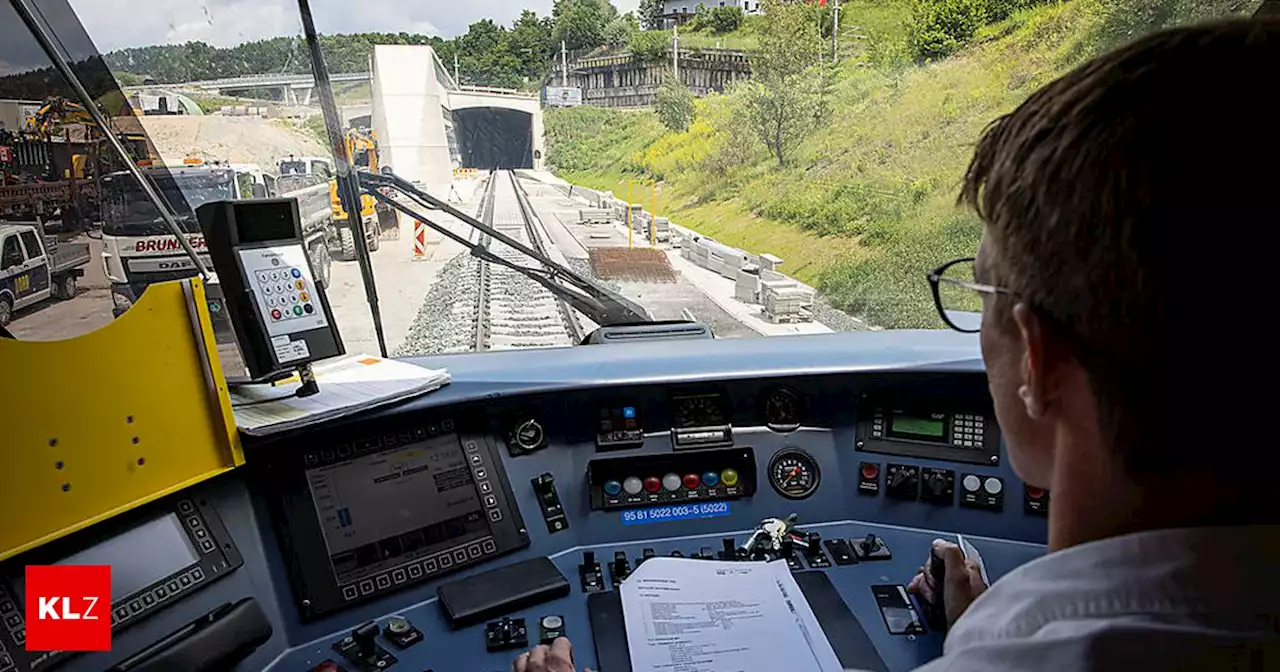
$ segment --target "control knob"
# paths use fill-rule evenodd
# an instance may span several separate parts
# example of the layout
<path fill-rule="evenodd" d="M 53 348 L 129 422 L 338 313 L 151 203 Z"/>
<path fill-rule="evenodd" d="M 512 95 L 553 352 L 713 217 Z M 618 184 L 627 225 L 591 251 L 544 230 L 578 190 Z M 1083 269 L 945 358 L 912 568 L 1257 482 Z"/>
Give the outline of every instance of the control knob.
<path fill-rule="evenodd" d="M 532 452 L 545 447 L 545 430 L 537 419 L 531 417 L 517 423 L 511 433 L 510 440 L 520 452 Z"/>

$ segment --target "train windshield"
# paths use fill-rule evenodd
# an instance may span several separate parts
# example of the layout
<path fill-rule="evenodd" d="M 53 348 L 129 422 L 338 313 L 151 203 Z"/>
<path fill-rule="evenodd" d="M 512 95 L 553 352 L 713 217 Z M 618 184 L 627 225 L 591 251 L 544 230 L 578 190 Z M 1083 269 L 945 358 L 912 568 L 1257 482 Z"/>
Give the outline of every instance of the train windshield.
<path fill-rule="evenodd" d="M 516 2 L 309 3 L 328 85 L 321 87 L 297 0 L 174 0 L 41 0 L 40 13 L 93 99 L 84 101 L 64 83 L 7 2 L 0 9 L 0 221 L 36 221 L 63 244 L 89 248 L 80 293 L 70 300 L 29 302 L 5 314 L 18 338 L 63 338 L 105 325 L 137 302 L 147 285 L 195 271 L 181 262 L 148 258 L 183 253 L 177 246 L 138 240 L 170 234 L 112 156 L 108 133 L 129 143 L 132 160 L 149 169 L 195 157 L 207 164 L 259 166 L 267 183 L 288 174 L 271 193 L 298 195 L 309 260 L 321 278 L 348 351 L 410 355 L 575 346 L 601 325 L 650 321 L 694 321 L 722 339 L 893 329 L 939 329 L 980 319 L 978 295 L 945 282 L 936 297 L 925 275 L 949 261 L 973 256 L 983 231 L 976 214 L 955 205 L 959 185 L 982 129 L 1052 80 L 1100 53 L 1164 28 L 1254 13 L 1262 0 L 687 0 L 547 0 Z M 385 185 L 345 204 L 332 178 L 352 166 L 359 173 L 394 176 L 453 209 L 424 210 Z M 234 183 L 181 178 L 165 196 L 180 210 L 234 194 Z M 87 101 L 106 113 L 109 130 L 87 123 Z M 375 280 L 382 328 L 374 328 L 367 277 Z M 949 266 L 950 279 L 972 279 L 971 264 Z M 373 273 L 362 273 L 358 258 L 367 252 Z"/>
<path fill-rule="evenodd" d="M 102 230 L 104 235 L 121 236 L 146 236 L 163 235 L 170 232 L 156 207 L 129 173 L 116 173 L 103 178 Z M 194 217 L 194 210 L 205 203 L 236 198 L 230 171 L 211 171 L 194 173 L 150 175 L 164 200 L 173 208 L 184 231 L 191 233 L 199 233 L 199 226 Z"/>

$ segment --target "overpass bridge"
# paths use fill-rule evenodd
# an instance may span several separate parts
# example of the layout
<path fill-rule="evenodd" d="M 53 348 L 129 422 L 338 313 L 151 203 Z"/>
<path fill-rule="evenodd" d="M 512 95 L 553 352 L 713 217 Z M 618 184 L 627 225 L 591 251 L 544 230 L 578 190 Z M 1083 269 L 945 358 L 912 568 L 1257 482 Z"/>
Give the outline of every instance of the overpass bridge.
<path fill-rule="evenodd" d="M 257 74 L 209 80 L 195 81 L 162 85 L 166 88 L 178 90 L 206 92 L 226 96 L 236 96 L 250 90 L 276 90 L 280 92 L 280 100 L 288 105 L 310 105 L 315 83 L 312 74 Z M 367 71 L 356 73 L 331 73 L 330 78 L 332 83 L 366 82 L 370 80 L 370 75 Z M 124 87 L 128 91 L 153 89 L 160 85 L 144 85 L 140 86 Z"/>

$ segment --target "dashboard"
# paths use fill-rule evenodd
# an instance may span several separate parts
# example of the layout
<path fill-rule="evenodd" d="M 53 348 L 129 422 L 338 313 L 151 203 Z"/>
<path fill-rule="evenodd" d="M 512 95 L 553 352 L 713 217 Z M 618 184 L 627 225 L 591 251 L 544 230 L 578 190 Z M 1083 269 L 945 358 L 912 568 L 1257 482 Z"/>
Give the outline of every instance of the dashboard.
<path fill-rule="evenodd" d="M 1044 553 L 1049 493 L 1024 486 L 1009 466 L 974 337 L 948 332 L 885 332 L 744 340 L 642 344 L 423 358 L 422 365 L 449 368 L 454 382 L 431 395 L 297 433 L 245 442 L 248 466 L 0 565 L 0 610 L 20 602 L 18 576 L 24 564 L 104 557 L 130 581 L 112 594 L 117 632 L 113 652 L 34 658 L 19 650 L 20 612 L 0 630 L 13 669 L 105 670 L 217 605 L 253 597 L 260 605 L 270 632 L 237 670 L 506 670 L 519 650 L 561 633 L 574 640 L 577 666 L 609 672 L 630 667 L 617 656 L 615 620 L 609 610 L 618 582 L 652 556 L 751 560 L 742 549 L 762 520 L 792 516 L 803 544 L 785 555 L 847 668 L 908 670 L 941 654 L 942 634 L 923 622 L 921 605 L 899 592 L 927 557 L 931 539 L 963 533 L 980 550 L 992 579 Z M 105 550 L 141 533 L 156 553 L 118 559 Z"/>

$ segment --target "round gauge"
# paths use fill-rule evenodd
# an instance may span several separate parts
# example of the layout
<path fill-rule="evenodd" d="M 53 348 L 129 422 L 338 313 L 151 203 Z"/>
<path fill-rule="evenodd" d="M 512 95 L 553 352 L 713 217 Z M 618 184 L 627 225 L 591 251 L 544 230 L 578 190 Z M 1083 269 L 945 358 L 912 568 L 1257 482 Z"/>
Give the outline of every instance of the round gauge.
<path fill-rule="evenodd" d="M 803 411 L 803 402 L 799 394 L 794 390 L 788 387 L 779 387 L 774 389 L 765 397 L 762 410 L 762 414 L 767 426 L 772 430 L 778 432 L 790 432 L 799 428 Z"/>
<path fill-rule="evenodd" d="M 700 395 L 674 398 L 673 403 L 674 427 L 681 428 L 711 427 L 726 424 L 722 398 L 716 394 Z"/>
<path fill-rule="evenodd" d="M 781 495 L 790 499 L 803 499 L 812 495 L 818 488 L 821 476 L 819 467 L 813 457 L 806 452 L 797 448 L 784 448 L 774 455 L 769 463 L 768 476 L 772 487 Z"/>

